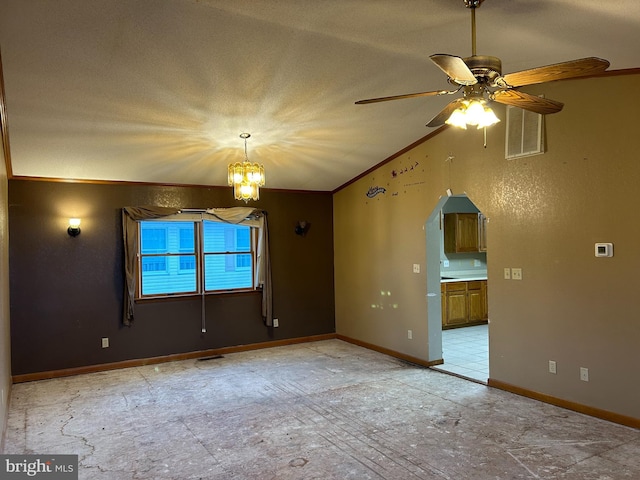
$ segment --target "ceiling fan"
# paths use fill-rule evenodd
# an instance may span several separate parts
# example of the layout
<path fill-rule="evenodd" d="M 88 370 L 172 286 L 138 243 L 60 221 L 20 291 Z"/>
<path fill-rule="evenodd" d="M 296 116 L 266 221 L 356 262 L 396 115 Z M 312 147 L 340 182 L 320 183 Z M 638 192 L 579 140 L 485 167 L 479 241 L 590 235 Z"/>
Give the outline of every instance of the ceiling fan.
<path fill-rule="evenodd" d="M 445 54 L 434 54 L 429 57 L 448 77 L 448 82 L 457 87 L 453 90 L 440 90 L 360 100 L 355 104 L 364 104 L 427 96 L 453 95 L 462 90 L 463 97 L 450 102 L 443 110 L 427 123 L 427 127 L 437 127 L 446 123 L 466 129 L 466 125 L 476 125 L 479 129 L 500 121 L 486 104 L 491 101 L 514 106 L 540 114 L 558 113 L 563 107 L 563 103 L 528 94 L 516 89 L 523 86 L 596 74 L 605 71 L 610 64 L 607 60 L 591 57 L 554 64 L 502 75 L 500 58 L 476 54 L 476 34 L 475 9 L 481 5 L 484 0 L 463 0 L 466 7 L 471 10 L 472 35 L 472 55 L 466 58 Z"/>

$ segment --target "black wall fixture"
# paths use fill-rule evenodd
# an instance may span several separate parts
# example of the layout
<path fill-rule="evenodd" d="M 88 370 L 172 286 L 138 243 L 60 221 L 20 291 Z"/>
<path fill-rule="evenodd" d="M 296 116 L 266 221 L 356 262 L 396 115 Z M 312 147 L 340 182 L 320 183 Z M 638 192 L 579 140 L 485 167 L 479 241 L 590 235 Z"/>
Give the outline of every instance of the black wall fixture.
<path fill-rule="evenodd" d="M 296 222 L 295 231 L 296 234 L 301 236 L 305 236 L 309 230 L 311 226 L 309 222 L 302 220 Z"/>

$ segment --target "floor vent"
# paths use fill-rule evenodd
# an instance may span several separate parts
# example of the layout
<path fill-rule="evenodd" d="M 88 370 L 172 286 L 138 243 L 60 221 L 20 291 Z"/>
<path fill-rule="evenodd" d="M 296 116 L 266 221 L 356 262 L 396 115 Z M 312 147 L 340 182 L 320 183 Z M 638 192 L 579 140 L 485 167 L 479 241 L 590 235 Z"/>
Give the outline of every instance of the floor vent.
<path fill-rule="evenodd" d="M 213 356 L 198 358 L 197 361 L 205 361 L 219 359 L 224 358 L 224 356 L 222 355 L 216 355 L 214 356 Z"/>
<path fill-rule="evenodd" d="M 543 133 L 543 115 L 532 112 L 513 106 L 507 106 L 507 111 L 506 146 L 505 153 L 506 159 L 512 159 L 545 153 L 544 152 Z"/>

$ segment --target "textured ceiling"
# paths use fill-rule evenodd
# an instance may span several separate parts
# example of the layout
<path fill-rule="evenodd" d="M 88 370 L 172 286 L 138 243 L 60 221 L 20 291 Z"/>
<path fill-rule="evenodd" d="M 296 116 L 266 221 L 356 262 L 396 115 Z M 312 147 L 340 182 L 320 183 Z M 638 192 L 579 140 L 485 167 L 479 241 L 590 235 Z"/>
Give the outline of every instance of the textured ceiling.
<path fill-rule="evenodd" d="M 249 160 L 265 164 L 268 188 L 332 190 L 431 132 L 425 125 L 452 97 L 429 97 L 366 105 L 353 105 L 359 99 L 447 88 L 446 76 L 427 58 L 434 53 L 471 55 L 470 11 L 458 0 L 0 0 L 0 34 L 13 176 L 209 185 L 226 185 L 226 164 L 244 157 L 240 132 L 252 133 L 248 143 Z M 610 60 L 611 69 L 640 68 L 640 5 L 637 0 L 487 0 L 477 11 L 477 53 L 501 57 L 505 73 L 591 55 Z"/>

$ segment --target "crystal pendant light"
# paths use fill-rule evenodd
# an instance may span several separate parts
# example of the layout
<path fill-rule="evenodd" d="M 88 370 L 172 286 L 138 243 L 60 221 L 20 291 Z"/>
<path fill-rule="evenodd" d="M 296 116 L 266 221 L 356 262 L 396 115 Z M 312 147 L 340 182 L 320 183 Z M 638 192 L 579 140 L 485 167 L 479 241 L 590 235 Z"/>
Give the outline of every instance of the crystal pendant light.
<path fill-rule="evenodd" d="M 259 188 L 265 184 L 265 180 L 264 165 L 249 162 L 247 152 L 247 140 L 251 135 L 248 133 L 241 133 L 240 138 L 244 139 L 245 155 L 244 161 L 233 163 L 228 166 L 228 185 L 234 187 L 234 197 L 238 200 L 243 200 L 246 202 L 259 199 Z"/>

